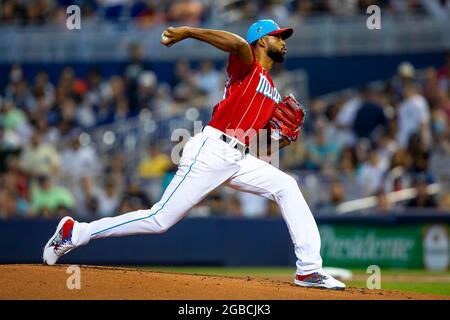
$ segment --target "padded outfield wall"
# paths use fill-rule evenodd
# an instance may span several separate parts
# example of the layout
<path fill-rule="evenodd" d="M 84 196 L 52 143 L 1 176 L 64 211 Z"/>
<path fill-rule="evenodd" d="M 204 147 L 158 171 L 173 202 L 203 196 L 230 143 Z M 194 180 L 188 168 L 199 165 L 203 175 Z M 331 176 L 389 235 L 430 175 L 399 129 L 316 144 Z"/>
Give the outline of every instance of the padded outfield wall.
<path fill-rule="evenodd" d="M 186 218 L 163 235 L 142 235 L 119 238 L 100 239 L 78 249 L 61 259 L 61 263 L 123 265 L 195 265 L 228 266 L 295 266 L 295 260 L 292 244 L 284 221 L 280 218 L 251 219 L 216 217 L 218 218 Z M 419 213 L 414 215 L 391 215 L 360 217 L 319 217 L 318 221 L 322 240 L 322 253 L 325 266 L 356 268 L 365 268 L 373 264 L 386 268 L 413 268 L 448 269 L 450 252 L 449 228 L 450 218 L 449 214 L 423 215 Z M 57 224 L 58 220 L 0 220 L 0 263 L 41 263 L 42 249 Z"/>

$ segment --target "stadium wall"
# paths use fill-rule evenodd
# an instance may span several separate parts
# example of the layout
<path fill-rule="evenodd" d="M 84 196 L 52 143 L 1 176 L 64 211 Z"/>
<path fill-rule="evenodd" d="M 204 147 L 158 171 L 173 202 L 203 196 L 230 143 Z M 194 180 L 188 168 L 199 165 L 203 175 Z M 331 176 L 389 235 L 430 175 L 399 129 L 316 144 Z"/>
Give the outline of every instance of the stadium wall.
<path fill-rule="evenodd" d="M 140 235 L 121 238 L 100 239 L 78 249 L 61 259 L 61 263 L 115 265 L 191 265 L 230 266 L 295 266 L 295 259 L 291 241 L 284 221 L 280 218 L 250 219 L 222 217 L 210 218 L 186 218 L 163 235 Z M 412 215 L 394 215 L 347 217 L 319 217 L 318 222 L 322 240 L 322 254 L 325 266 L 356 268 L 365 268 L 373 264 L 386 268 L 424 268 L 440 270 L 449 268 L 450 243 L 449 236 L 450 215 L 424 215 L 420 213 Z M 0 263 L 41 263 L 42 249 L 58 222 L 54 220 L 8 220 L 0 222 Z"/>
<path fill-rule="evenodd" d="M 320 57 L 288 57 L 285 64 L 286 69 L 302 69 L 307 71 L 310 91 L 310 96 L 317 96 L 350 87 L 357 87 L 374 80 L 390 78 L 396 71 L 397 66 L 404 61 L 408 61 L 418 68 L 425 68 L 431 66 L 438 68 L 445 63 L 445 52 L 431 52 L 429 53 L 388 55 L 359 55 Z M 56 82 L 62 69 L 69 66 L 74 68 L 76 76 L 84 78 L 92 67 L 99 68 L 105 78 L 122 73 L 125 62 L 103 62 L 89 62 L 41 63 L 25 62 L 21 64 L 28 79 L 32 79 L 37 72 L 44 70 L 48 72 L 52 81 Z M 150 61 L 160 81 L 170 81 L 173 76 L 174 62 L 160 61 Z M 12 64 L 1 63 L 0 68 L 0 85 L 4 85 L 8 80 L 8 74 Z M 217 68 L 224 67 L 224 61 L 215 61 Z M 199 61 L 192 61 L 194 67 Z"/>

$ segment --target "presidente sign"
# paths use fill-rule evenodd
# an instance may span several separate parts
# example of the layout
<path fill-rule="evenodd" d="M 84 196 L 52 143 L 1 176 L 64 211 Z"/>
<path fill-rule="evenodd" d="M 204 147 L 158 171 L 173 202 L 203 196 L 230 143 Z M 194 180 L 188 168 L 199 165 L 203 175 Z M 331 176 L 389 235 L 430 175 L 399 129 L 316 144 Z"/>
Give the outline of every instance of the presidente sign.
<path fill-rule="evenodd" d="M 331 266 L 354 267 L 367 267 L 368 265 L 375 264 L 381 267 L 414 268 L 420 268 L 424 267 L 422 242 L 424 225 L 416 225 L 396 226 L 388 227 L 384 226 L 340 225 L 321 225 L 319 228 L 322 242 L 321 251 L 325 265 Z"/>

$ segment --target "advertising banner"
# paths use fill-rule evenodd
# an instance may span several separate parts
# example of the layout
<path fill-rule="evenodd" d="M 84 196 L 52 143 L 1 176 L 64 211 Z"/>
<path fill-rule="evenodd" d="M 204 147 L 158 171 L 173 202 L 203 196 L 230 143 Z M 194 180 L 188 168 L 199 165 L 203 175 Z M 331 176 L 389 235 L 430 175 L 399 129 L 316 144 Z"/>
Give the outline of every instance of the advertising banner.
<path fill-rule="evenodd" d="M 319 226 L 322 242 L 321 251 L 325 266 L 335 266 L 351 268 L 365 268 L 370 265 L 376 265 L 387 268 L 426 268 L 434 270 L 446 270 L 449 266 L 449 229 L 447 224 L 436 224 L 432 225 L 420 224 L 413 224 L 389 226 L 383 225 L 338 225 L 324 224 Z"/>

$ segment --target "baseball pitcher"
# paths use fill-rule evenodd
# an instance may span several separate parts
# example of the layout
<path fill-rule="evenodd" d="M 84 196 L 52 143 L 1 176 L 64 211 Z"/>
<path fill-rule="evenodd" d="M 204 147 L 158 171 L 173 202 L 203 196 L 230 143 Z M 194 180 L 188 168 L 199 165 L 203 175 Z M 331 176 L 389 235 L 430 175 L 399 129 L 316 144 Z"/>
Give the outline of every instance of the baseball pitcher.
<path fill-rule="evenodd" d="M 64 254 L 95 239 L 140 234 L 163 233 L 183 218 L 188 211 L 218 186 L 224 184 L 241 191 L 260 195 L 276 202 L 288 227 L 297 259 L 294 283 L 300 286 L 334 289 L 344 289 L 345 285 L 322 270 L 322 260 L 320 254 L 320 236 L 313 216 L 294 178 L 249 153 L 249 143 L 264 129 L 270 130 L 272 139 L 278 140 L 280 149 L 297 140 L 304 118 L 304 111 L 293 95 L 282 97 L 276 88 L 269 73 L 275 63 L 282 63 L 287 52 L 286 41 L 293 33 L 292 28 L 281 28 L 272 20 L 260 20 L 250 26 L 245 39 L 227 31 L 188 27 L 168 27 L 161 36 L 161 43 L 169 47 L 185 39 L 192 38 L 209 44 L 228 53 L 227 78 L 223 99 L 215 105 L 210 122 L 185 145 L 177 172 L 162 196 L 161 200 L 149 209 L 136 211 L 87 223 L 79 222 L 69 217 L 63 218 L 59 223 L 54 234 L 45 246 L 43 254 L 44 263 L 52 265 Z"/>

